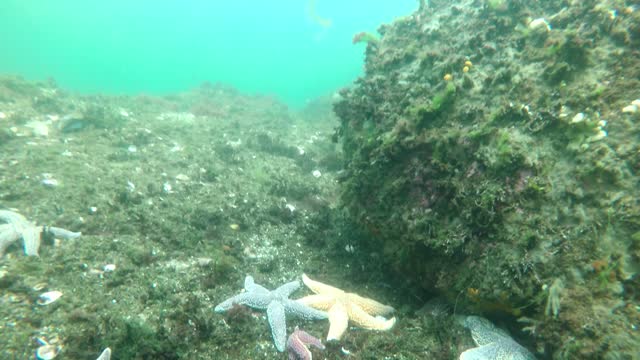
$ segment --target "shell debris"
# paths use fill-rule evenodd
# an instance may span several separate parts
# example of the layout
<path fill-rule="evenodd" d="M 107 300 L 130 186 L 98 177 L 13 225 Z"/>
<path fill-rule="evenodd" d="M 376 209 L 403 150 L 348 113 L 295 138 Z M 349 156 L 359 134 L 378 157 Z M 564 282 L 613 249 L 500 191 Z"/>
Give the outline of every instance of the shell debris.
<path fill-rule="evenodd" d="M 37 300 L 37 304 L 43 306 L 51 304 L 58 300 L 62 295 L 62 292 L 53 290 L 55 291 L 49 291 L 41 294 Z"/>

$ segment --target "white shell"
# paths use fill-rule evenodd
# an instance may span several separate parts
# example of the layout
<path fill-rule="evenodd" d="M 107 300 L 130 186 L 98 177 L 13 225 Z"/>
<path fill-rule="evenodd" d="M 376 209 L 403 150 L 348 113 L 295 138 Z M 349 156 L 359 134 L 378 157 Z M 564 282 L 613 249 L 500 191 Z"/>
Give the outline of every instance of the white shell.
<path fill-rule="evenodd" d="M 577 114 L 572 118 L 571 123 L 578 123 L 582 122 L 586 119 L 586 115 L 583 113 L 581 112 Z"/>
<path fill-rule="evenodd" d="M 532 20 L 528 25 L 530 29 L 535 30 L 541 28 L 543 28 L 547 30 L 547 31 L 551 31 L 551 26 L 547 20 L 543 18 L 539 18 Z"/>
<path fill-rule="evenodd" d="M 58 346 L 46 344 L 48 345 L 43 345 L 39 347 L 36 351 L 36 358 L 40 360 L 50 360 L 54 359 L 58 354 L 59 350 Z"/>
<path fill-rule="evenodd" d="M 103 268 L 104 272 L 112 272 L 116 270 L 116 265 L 114 264 L 105 264 Z"/>
<path fill-rule="evenodd" d="M 53 178 L 46 178 L 42 180 L 41 179 L 41 183 L 45 186 L 50 187 L 55 187 L 59 185 L 59 181 Z"/>
<path fill-rule="evenodd" d="M 62 292 L 58 291 L 50 291 L 44 293 L 40 295 L 37 301 L 38 305 L 45 306 L 43 305 L 48 305 L 56 301 L 62 296 Z"/>

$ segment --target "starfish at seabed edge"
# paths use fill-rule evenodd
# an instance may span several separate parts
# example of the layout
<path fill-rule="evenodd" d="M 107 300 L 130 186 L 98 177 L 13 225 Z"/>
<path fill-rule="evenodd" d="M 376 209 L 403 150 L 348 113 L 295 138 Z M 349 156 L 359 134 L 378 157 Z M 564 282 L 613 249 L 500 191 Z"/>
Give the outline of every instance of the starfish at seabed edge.
<path fill-rule="evenodd" d="M 330 328 L 327 336 L 327 340 L 339 340 L 347 330 L 348 323 L 351 322 L 356 326 L 367 329 L 383 331 L 391 329 L 395 325 L 396 318 L 394 317 L 387 319 L 383 317 L 393 312 L 394 308 L 390 306 L 382 304 L 374 300 L 360 296 L 354 293 L 348 293 L 340 289 L 312 280 L 304 273 L 302 277 L 304 284 L 316 294 L 307 296 L 297 300 L 301 303 L 319 310 L 328 311 L 329 316 Z"/>
<path fill-rule="evenodd" d="M 327 313 L 309 307 L 289 298 L 290 294 L 299 289 L 301 286 L 300 282 L 296 280 L 285 284 L 272 291 L 271 291 L 260 285 L 256 284 L 252 276 L 246 276 L 244 284 L 245 291 L 226 300 L 215 307 L 214 311 L 219 313 L 224 312 L 232 308 L 234 304 L 243 305 L 256 309 L 267 311 L 267 317 L 271 330 L 273 339 L 276 349 L 281 352 L 285 351 L 286 337 L 286 315 L 293 315 L 306 320 L 312 320 L 327 319 Z"/>
<path fill-rule="evenodd" d="M 72 232 L 68 230 L 60 228 L 48 226 L 38 226 L 28 220 L 22 215 L 12 211 L 4 210 L 0 210 L 0 222 L 5 222 L 0 225 L 0 257 L 4 256 L 4 251 L 14 242 L 22 238 L 24 246 L 24 251 L 27 256 L 38 256 L 38 252 L 41 242 L 41 234 L 46 233 L 50 234 L 57 238 L 70 239 L 81 236 L 81 233 Z"/>
<path fill-rule="evenodd" d="M 497 327 L 487 319 L 477 316 L 468 316 L 462 320 L 464 327 L 468 328 L 474 341 L 479 346 L 460 353 L 459 360 L 535 360 L 535 357 L 525 348 L 519 344 L 507 333 L 503 330 Z"/>

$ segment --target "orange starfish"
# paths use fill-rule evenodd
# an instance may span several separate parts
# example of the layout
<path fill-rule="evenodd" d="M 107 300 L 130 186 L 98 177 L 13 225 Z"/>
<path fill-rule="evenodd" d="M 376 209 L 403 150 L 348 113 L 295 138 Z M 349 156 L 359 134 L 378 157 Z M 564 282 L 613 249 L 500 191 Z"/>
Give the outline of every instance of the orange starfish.
<path fill-rule="evenodd" d="M 312 280 L 303 273 L 302 278 L 304 284 L 316 294 L 308 296 L 296 300 L 306 305 L 319 310 L 328 311 L 330 327 L 326 340 L 340 340 L 347 328 L 349 321 L 354 325 L 362 328 L 382 331 L 391 329 L 395 325 L 396 318 L 387 319 L 382 316 L 392 313 L 395 309 L 390 306 L 382 304 L 374 300 L 360 296 L 354 293 L 348 293 L 340 289 Z"/>

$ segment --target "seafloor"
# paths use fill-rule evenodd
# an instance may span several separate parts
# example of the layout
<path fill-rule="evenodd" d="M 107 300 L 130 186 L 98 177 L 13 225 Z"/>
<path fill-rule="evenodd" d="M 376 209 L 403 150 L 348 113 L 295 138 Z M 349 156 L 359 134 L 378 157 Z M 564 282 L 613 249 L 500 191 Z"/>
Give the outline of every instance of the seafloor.
<path fill-rule="evenodd" d="M 213 313 L 215 305 L 240 291 L 246 274 L 272 289 L 303 274 L 395 307 L 398 321 L 392 330 L 379 332 L 350 328 L 340 342 L 329 343 L 324 351 L 313 350 L 315 359 L 454 359 L 476 345 L 458 317 L 472 314 L 486 317 L 539 359 L 639 359 L 640 187 L 637 174 L 640 169 L 640 10 L 637 3 L 618 1 L 551 1 L 451 0 L 422 2 L 415 13 L 380 28 L 381 35 L 360 34 L 358 40 L 367 42 L 365 75 L 337 97 L 318 100 L 295 112 L 268 96 L 246 96 L 227 86 L 206 84 L 189 92 L 167 96 L 92 96 L 69 93 L 52 82 L 35 83 L 9 76 L 0 78 L 0 208 L 19 212 L 33 222 L 83 232 L 80 238 L 64 240 L 44 238 L 39 257 L 26 257 L 17 241 L 0 260 L 0 359 L 30 359 L 42 340 L 59 347 L 58 359 L 95 359 L 103 348 L 111 347 L 114 359 L 283 359 L 288 356 L 275 350 L 264 313 L 237 307 L 227 315 Z M 327 335 L 327 321 L 307 323 L 288 319 L 288 332 L 298 325 L 318 338 Z M 63 295 L 51 304 L 41 306 L 40 294 L 59 290 Z M 310 294 L 302 288 L 292 298 Z"/>
<path fill-rule="evenodd" d="M 239 314 L 233 320 L 213 312 L 213 306 L 241 290 L 244 276 L 251 273 L 263 286 L 274 287 L 297 278 L 304 272 L 365 289 L 381 279 L 351 274 L 352 258 L 337 241 L 333 221 L 338 190 L 333 176 L 339 165 L 336 145 L 329 141 L 335 121 L 328 106 L 319 104 L 302 116 L 288 112 L 285 106 L 268 97 L 244 97 L 231 88 L 206 84 L 189 93 L 163 97 L 83 97 L 71 95 L 51 84 L 31 83 L 7 76 L 0 81 L 1 129 L 0 197 L 3 207 L 19 212 L 40 225 L 52 225 L 83 233 L 81 238 L 61 241 L 44 241 L 38 257 L 25 257 L 17 242 L 0 261 L 0 338 L 2 359 L 32 359 L 39 338 L 62 346 L 61 359 L 94 359 L 102 348 L 110 346 L 116 359 L 152 358 L 157 359 L 222 359 L 281 358 L 272 345 L 267 321 L 256 313 Z M 64 295 L 50 306 L 37 305 L 38 295 L 54 289 Z M 310 332 L 325 333 L 325 323 L 303 325 Z M 384 301 L 393 302 L 389 286 Z M 108 264 L 116 265 L 114 271 L 104 271 Z"/>

